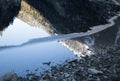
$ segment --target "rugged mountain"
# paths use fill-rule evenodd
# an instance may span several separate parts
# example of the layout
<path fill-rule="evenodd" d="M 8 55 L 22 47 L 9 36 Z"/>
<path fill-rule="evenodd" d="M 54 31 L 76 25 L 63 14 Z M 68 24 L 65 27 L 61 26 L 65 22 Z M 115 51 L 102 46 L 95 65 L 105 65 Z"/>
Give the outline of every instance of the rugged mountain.
<path fill-rule="evenodd" d="M 52 1 L 46 0 L 41 1 L 23 0 L 21 6 L 21 10 L 18 16 L 18 18 L 19 18 L 31 25 L 39 27 L 41 27 L 41 23 L 43 26 L 42 28 L 53 35 L 56 33 L 58 34 L 73 33 L 79 33 L 84 31 L 84 32 L 93 27 L 98 26 L 100 30 L 106 26 L 109 27 L 103 31 L 96 33 L 92 35 L 68 40 L 64 40 L 60 41 L 62 44 L 71 50 L 76 54 L 79 56 L 80 55 L 88 55 L 94 53 L 92 52 L 97 52 L 101 53 L 107 51 L 107 49 L 108 49 L 120 44 L 120 40 L 119 33 L 120 32 L 119 27 L 120 22 L 119 24 L 120 19 L 116 17 L 112 17 L 120 13 L 119 12 L 119 5 L 115 5 L 117 4 L 111 1 L 101 1 L 97 0 L 95 1 L 81 0 L 77 1 L 73 0 L 64 0 L 66 1 L 60 0 L 50 0 Z M 116 18 L 117 20 L 113 19 Z"/>
<path fill-rule="evenodd" d="M 112 4 L 108 4 L 103 2 L 96 1 L 82 0 L 76 0 L 78 1 L 72 0 L 43 0 L 39 1 L 35 0 L 25 0 L 26 4 L 27 3 L 35 9 L 40 13 L 41 13 L 44 18 L 51 23 L 54 28 L 59 31 L 56 33 L 62 33 L 62 34 L 78 32 L 83 32 L 87 31 L 91 27 L 96 25 L 103 24 L 107 23 L 106 19 L 107 19 L 114 15 L 119 11 L 120 7 L 116 5 Z"/>
<path fill-rule="evenodd" d="M 42 28 L 46 30 L 48 32 L 53 35 L 55 35 L 55 33 L 60 34 L 76 33 L 85 32 L 93 28 L 94 27 L 102 24 L 102 26 L 99 26 L 99 30 L 100 29 L 104 28 L 104 26 L 108 26 L 108 29 L 105 30 L 92 35 L 83 37 L 66 40 L 62 41 L 62 45 L 63 44 L 76 53 L 78 53 L 78 55 L 81 53 L 85 53 L 85 51 L 87 55 L 91 50 L 91 46 L 93 50 L 94 49 L 95 52 L 97 52 L 101 50 L 103 51 L 103 49 L 106 50 L 109 48 L 114 46 L 115 44 L 118 45 L 120 44 L 119 41 L 120 41 L 119 32 L 119 20 L 120 19 L 116 20 L 114 18 L 118 18 L 112 16 L 119 14 L 120 6 L 119 7 L 119 2 L 116 0 L 105 0 L 107 1 L 101 0 L 76 0 L 78 1 L 72 0 L 21 0 L 23 1 L 17 0 L 12 0 L 14 1 L 6 0 L 2 1 L 2 0 L 0 2 L 0 9 L 2 13 L 0 13 L 1 17 L 0 21 L 1 29 L 1 30 L 6 26 L 10 23 L 9 22 L 13 20 L 14 16 L 16 16 L 17 14 L 19 12 L 17 17 L 24 21 L 25 22 L 33 26 L 40 27 L 41 27 L 41 23 L 43 26 Z M 111 18 L 113 18 L 112 22 L 108 20 Z M 21 10 L 19 11 L 20 8 L 20 2 L 21 4 Z M 7 4 L 7 5 L 5 8 L 4 6 Z M 113 26 L 111 27 L 109 29 L 109 26 Z"/>
<path fill-rule="evenodd" d="M 30 14 L 34 16 L 35 19 L 40 18 L 44 19 L 42 23 L 46 23 L 46 22 L 50 24 L 57 30 L 59 30 L 55 32 L 63 34 L 70 33 L 79 32 L 83 32 L 87 31 L 91 27 L 96 25 L 103 24 L 107 23 L 106 19 L 107 19 L 116 14 L 119 9 L 120 9 L 118 5 L 114 4 L 114 2 L 111 3 L 113 4 L 108 3 L 107 5 L 105 1 L 93 0 L 77 0 L 79 1 L 71 0 L 35 0 L 24 0 L 22 1 L 26 3 L 24 7 L 23 5 L 23 10 L 24 10 L 21 16 L 25 14 L 26 11 L 29 15 L 29 12 L 31 12 Z M 11 22 L 16 15 L 18 14 L 20 7 L 21 0 L 1 0 L 0 3 L 1 4 L 0 7 L 1 14 L 0 15 L 1 19 L 0 20 L 1 27 L 0 28 L 2 29 L 7 26 L 8 26 L 9 22 Z M 31 11 L 25 10 L 25 8 L 28 9 L 28 5 L 27 7 L 26 4 L 31 5 L 29 6 L 33 8 L 31 9 L 29 10 Z M 24 3 L 21 4 L 24 5 Z M 25 17 L 24 17 L 25 19 L 27 18 Z M 34 9 L 36 10 L 31 10 Z M 39 17 L 38 15 L 39 13 Z M 115 1 L 117 0 L 114 0 Z"/>

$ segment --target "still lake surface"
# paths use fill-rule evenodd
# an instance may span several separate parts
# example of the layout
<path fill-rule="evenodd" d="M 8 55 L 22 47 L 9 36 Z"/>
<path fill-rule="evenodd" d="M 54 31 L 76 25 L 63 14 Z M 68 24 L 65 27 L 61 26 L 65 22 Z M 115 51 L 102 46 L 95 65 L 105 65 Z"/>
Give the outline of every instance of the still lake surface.
<path fill-rule="evenodd" d="M 19 75 L 24 75 L 26 72 L 26 70 L 34 71 L 35 69 L 39 68 L 41 73 L 44 70 L 49 69 L 50 66 L 44 65 L 41 63 L 46 62 L 52 61 L 51 62 L 52 66 L 53 65 L 64 62 L 66 59 L 73 58 L 74 56 L 74 54 L 66 48 L 56 41 L 48 41 L 46 42 L 42 42 L 35 44 L 23 46 L 19 47 L 11 48 L 3 50 L 0 49 L 0 76 L 6 73 L 11 72 L 15 72 Z M 15 17 L 14 23 L 7 28 L 7 29 L 3 31 L 3 34 L 0 38 L 0 47 L 14 45 L 19 45 L 31 39 L 38 38 L 49 37 L 50 35 L 48 33 L 41 29 L 36 27 L 32 27 L 20 20 L 16 18 Z"/>

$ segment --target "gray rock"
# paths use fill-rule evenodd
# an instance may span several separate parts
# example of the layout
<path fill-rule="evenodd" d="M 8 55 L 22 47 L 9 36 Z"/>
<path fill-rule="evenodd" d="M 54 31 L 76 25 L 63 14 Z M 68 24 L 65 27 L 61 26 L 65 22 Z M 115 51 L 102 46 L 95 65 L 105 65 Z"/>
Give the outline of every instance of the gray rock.
<path fill-rule="evenodd" d="M 77 62 L 77 61 L 76 57 L 75 59 L 71 59 L 67 61 L 68 63 Z"/>
<path fill-rule="evenodd" d="M 66 78 L 71 76 L 69 75 L 71 74 L 66 73 L 64 73 L 64 74 Z"/>
<path fill-rule="evenodd" d="M 44 62 L 41 64 L 45 65 L 49 65 L 48 66 L 52 63 L 50 61 L 48 62 Z"/>
<path fill-rule="evenodd" d="M 94 69 L 96 68 L 88 68 L 88 73 L 93 74 L 102 74 L 104 72 Z"/>
<path fill-rule="evenodd" d="M 18 79 L 18 75 L 16 73 L 12 72 L 11 72 L 9 73 L 8 73 L 4 75 L 1 77 L 0 76 L 0 81 L 17 81 Z"/>

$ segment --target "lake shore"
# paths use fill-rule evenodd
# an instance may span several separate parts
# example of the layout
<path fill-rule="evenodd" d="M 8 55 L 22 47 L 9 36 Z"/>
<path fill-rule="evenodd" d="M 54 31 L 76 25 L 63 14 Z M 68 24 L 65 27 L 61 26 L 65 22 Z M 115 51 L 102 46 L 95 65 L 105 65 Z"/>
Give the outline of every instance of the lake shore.
<path fill-rule="evenodd" d="M 119 64 L 120 60 L 120 47 L 115 48 L 117 49 L 112 49 L 112 48 L 105 54 L 96 54 L 92 56 L 84 57 L 81 59 L 76 58 L 74 59 L 66 60 L 65 64 L 62 64 L 54 66 L 51 67 L 50 71 L 48 71 L 44 72 L 41 76 L 29 75 L 31 76 L 27 75 L 25 79 L 19 81 L 25 81 L 26 79 L 30 79 L 27 81 L 45 81 L 43 80 L 48 81 L 119 81 L 120 79 L 120 62 Z"/>
<path fill-rule="evenodd" d="M 44 72 L 37 74 L 39 72 L 36 68 L 35 72 L 27 71 L 25 75 L 23 76 L 18 75 L 17 72 L 11 72 L 4 75 L 0 77 L 0 81 L 119 81 L 120 79 L 120 48 L 119 44 L 120 36 L 119 31 L 116 30 L 119 29 L 119 23 L 117 26 L 115 22 L 114 22 L 120 15 L 120 14 L 116 14 L 120 11 L 120 6 L 116 6 L 116 5 L 103 3 L 101 4 L 97 2 L 89 2 L 90 7 L 90 10 L 87 10 L 89 7 L 87 3 L 87 5 L 83 5 L 83 7 L 77 6 L 75 5 L 79 3 L 75 3 L 71 5 L 66 3 L 66 7 L 63 9 L 66 9 L 66 14 L 65 16 L 60 14 L 52 4 L 46 1 L 42 1 L 38 2 L 38 1 L 27 0 L 23 0 L 20 13 L 17 17 L 24 21 L 33 26 L 39 27 L 41 24 L 46 27 L 44 29 L 53 35 L 57 32 L 55 30 L 60 31 L 56 34 L 67 34 L 65 35 L 57 35 L 57 36 L 41 38 L 29 40 L 29 41 L 19 45 L 6 46 L 0 47 L 0 50 L 11 48 L 21 47 L 30 44 L 48 41 L 51 41 L 65 39 L 69 39 L 73 38 L 78 37 L 88 36 L 98 32 L 103 31 L 104 32 L 93 37 L 93 39 L 98 37 L 98 42 L 96 43 L 91 39 L 94 45 L 97 44 L 96 46 L 97 50 L 93 55 L 88 55 L 72 58 L 74 59 L 66 59 L 66 60 L 63 64 L 51 65 L 51 62 L 42 63 L 52 68 L 48 69 L 50 70 L 45 70 Z M 76 43 L 71 44 L 70 42 L 71 47 L 75 46 L 77 50 L 81 50 L 77 48 L 79 43 L 74 42 Z M 107 29 L 113 26 L 114 25 L 116 25 L 116 29 L 114 26 L 114 30 L 104 31 L 103 30 Z M 81 43 L 80 39 L 75 39 Z M 61 53 L 65 55 L 65 54 L 62 50 Z M 60 3 L 61 7 L 64 3 Z M 98 46 L 99 44 L 101 49 L 100 50 Z M 57 53 L 53 52 L 54 54 L 58 54 L 57 50 Z M 20 61 L 24 59 L 22 58 L 21 57 Z M 34 64 L 35 63 L 31 63 L 29 60 L 30 64 Z M 83 12 L 79 12 L 79 8 L 81 11 Z M 88 14 L 88 11 L 92 12 Z M 29 55 L 28 57 L 27 55 L 27 61 L 28 59 Z M 17 64 L 21 66 L 18 62 Z M 99 24 L 103 24 L 104 25 L 99 25 Z M 74 34 L 69 34 L 69 33 L 73 33 Z M 88 40 L 87 42 L 90 44 Z M 111 46 L 111 42 L 112 40 L 112 44 Z M 49 44 L 49 46 L 53 46 L 51 45 Z M 91 50 L 89 49 L 87 48 L 87 50 Z M 50 55 L 50 51 L 48 54 Z M 116 15 L 113 17 L 111 16 Z M 108 24 L 104 24 L 107 23 L 108 21 Z M 27 54 L 26 52 L 23 53 Z M 50 14 L 45 14 L 48 13 Z M 100 26 L 95 26 L 98 25 Z M 110 39 L 107 38 L 109 37 Z M 56 56 L 59 57 L 58 55 Z"/>
<path fill-rule="evenodd" d="M 39 75 L 38 75 L 34 72 L 29 72 L 24 76 L 20 77 L 22 76 L 16 76 L 17 78 L 16 80 L 14 79 L 14 81 L 118 81 L 120 80 L 120 62 L 119 64 L 120 60 L 120 47 L 116 47 L 116 49 L 114 48 L 109 49 L 107 53 L 103 54 L 97 54 L 90 56 L 82 57 L 81 59 L 79 58 L 75 58 L 67 60 L 66 60 L 64 64 L 59 64 L 51 67 L 51 69 L 46 71 Z M 15 73 L 11 73 L 15 75 L 14 76 L 17 74 Z M 12 77 L 14 78 L 16 77 Z"/>

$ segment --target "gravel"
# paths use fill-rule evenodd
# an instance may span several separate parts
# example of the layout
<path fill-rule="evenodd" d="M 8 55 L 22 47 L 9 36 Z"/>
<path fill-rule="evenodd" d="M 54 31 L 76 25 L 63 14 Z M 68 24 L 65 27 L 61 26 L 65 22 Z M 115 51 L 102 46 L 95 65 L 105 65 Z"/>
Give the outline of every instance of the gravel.
<path fill-rule="evenodd" d="M 82 57 L 81 59 L 79 58 L 75 58 L 67 60 L 66 60 L 65 64 L 60 64 L 50 67 L 52 68 L 48 71 L 43 72 L 40 76 L 39 74 L 39 76 L 33 73 L 28 74 L 24 77 L 19 77 L 19 81 L 120 81 L 120 47 L 116 47 L 116 49 L 114 49 L 112 48 L 107 51 L 107 53 L 101 54 L 97 54 L 90 56 Z"/>

